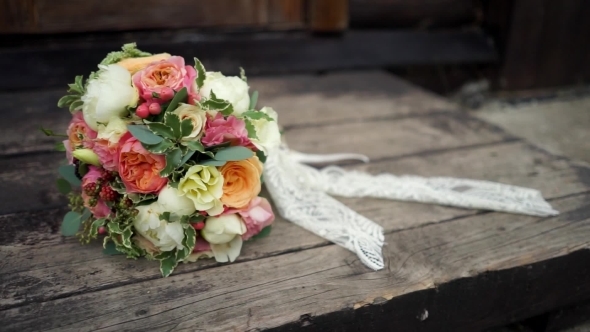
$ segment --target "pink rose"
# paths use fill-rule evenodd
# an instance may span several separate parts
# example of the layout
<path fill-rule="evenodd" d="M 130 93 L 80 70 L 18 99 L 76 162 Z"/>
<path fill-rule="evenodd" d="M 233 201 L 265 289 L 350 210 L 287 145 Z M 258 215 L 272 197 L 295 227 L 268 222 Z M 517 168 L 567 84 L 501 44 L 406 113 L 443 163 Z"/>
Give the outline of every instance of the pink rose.
<path fill-rule="evenodd" d="M 241 216 L 247 230 L 242 236 L 242 240 L 247 240 L 256 235 L 264 228 L 272 224 L 275 218 L 272 208 L 268 200 L 262 197 L 255 197 L 246 208 L 239 210 L 228 210 L 223 214 L 237 213 Z"/>
<path fill-rule="evenodd" d="M 209 242 L 207 242 L 204 238 L 200 237 L 197 237 L 196 240 L 195 246 L 193 250 L 193 253 L 207 252 L 211 252 L 211 248 Z"/>
<path fill-rule="evenodd" d="M 202 139 L 203 146 L 212 146 L 227 142 L 231 142 L 231 146 L 243 146 L 251 148 L 255 148 L 248 137 L 248 135 L 244 121 L 233 116 L 228 116 L 226 120 L 221 113 L 217 113 L 214 118 L 209 116 L 205 128 L 205 133 Z"/>
<path fill-rule="evenodd" d="M 103 168 L 109 171 L 118 171 L 118 159 L 119 158 L 118 151 L 118 144 L 112 144 L 109 140 L 105 139 L 96 139 L 94 145 L 93 150 L 98 156 L 100 162 Z"/>
<path fill-rule="evenodd" d="M 97 132 L 91 129 L 84 120 L 82 112 L 76 112 L 73 116 L 67 130 L 67 134 L 70 148 L 72 150 L 79 148 L 92 148 L 94 144 L 94 140 L 97 136 Z"/>
<path fill-rule="evenodd" d="M 82 189 L 82 197 L 84 201 L 84 206 L 89 209 L 96 218 L 103 218 L 108 216 L 112 212 L 108 206 L 102 199 L 98 198 L 95 206 L 91 207 L 89 203 L 90 197 Z M 87 184 L 96 183 L 98 179 L 102 176 L 102 174 L 99 168 L 91 165 L 90 164 L 88 173 L 82 178 L 82 188 L 84 188 Z"/>
<path fill-rule="evenodd" d="M 66 154 L 67 159 L 69 164 L 73 164 L 72 145 L 71 147 L 70 140 L 68 139 L 63 141 L 64 146 Z"/>
<path fill-rule="evenodd" d="M 164 102 L 169 98 L 162 99 L 150 97 L 153 92 L 160 93 L 166 88 L 170 88 L 176 91 L 186 87 L 189 93 L 193 93 L 194 82 L 197 75 L 196 70 L 190 66 L 185 66 L 185 62 L 183 58 L 178 56 L 172 56 L 172 57 L 152 63 L 143 69 L 135 73 L 132 78 L 134 84 L 138 90 L 139 94 L 144 100 L 154 102 Z"/>
<path fill-rule="evenodd" d="M 167 178 L 159 176 L 160 171 L 165 168 L 166 164 L 164 155 L 155 155 L 146 150 L 138 140 L 129 133 L 127 133 L 119 140 L 118 165 L 118 171 L 128 193 L 158 193 L 167 183 Z"/>

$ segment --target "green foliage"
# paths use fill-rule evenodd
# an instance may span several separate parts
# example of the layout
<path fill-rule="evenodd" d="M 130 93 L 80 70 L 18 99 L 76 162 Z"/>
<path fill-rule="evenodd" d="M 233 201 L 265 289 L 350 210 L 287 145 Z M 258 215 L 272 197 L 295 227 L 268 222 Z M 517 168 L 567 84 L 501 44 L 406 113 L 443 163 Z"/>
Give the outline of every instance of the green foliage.
<path fill-rule="evenodd" d="M 260 161 L 260 162 L 265 163 L 267 158 L 267 157 L 264 153 L 263 151 L 258 150 L 257 152 L 256 150 L 256 155 Z"/>
<path fill-rule="evenodd" d="M 255 154 L 250 149 L 240 146 L 233 146 L 220 150 L 215 154 L 214 159 L 220 161 L 235 161 L 244 160 L 252 157 Z"/>
<path fill-rule="evenodd" d="M 103 254 L 110 255 L 121 255 L 122 253 L 118 251 L 116 246 L 114 242 L 108 242 L 103 245 Z M 106 237 L 105 236 L 105 240 L 110 238 Z"/>
<path fill-rule="evenodd" d="M 207 160 L 199 162 L 199 165 L 220 167 L 226 164 L 226 161 L 222 161 L 213 159 L 208 159 L 210 160 Z"/>
<path fill-rule="evenodd" d="M 116 63 L 124 59 L 128 58 L 145 57 L 153 55 L 147 52 L 144 52 L 136 48 L 136 43 L 129 43 L 122 46 L 122 51 L 116 51 L 108 53 L 106 57 L 101 61 L 100 65 L 108 65 Z"/>
<path fill-rule="evenodd" d="M 248 133 L 248 137 L 252 139 L 257 139 L 257 133 L 255 128 L 250 119 L 246 118 L 244 118 L 245 123 L 245 127 Z"/>
<path fill-rule="evenodd" d="M 75 82 L 71 84 L 68 84 L 69 89 L 67 95 L 59 99 L 58 103 L 58 107 L 62 108 L 67 106 L 72 113 L 82 108 L 83 103 L 81 98 L 85 93 L 85 88 L 83 80 L 83 76 L 75 76 Z"/>
<path fill-rule="evenodd" d="M 72 190 L 71 185 L 68 181 L 63 178 L 58 178 L 56 182 L 58 190 L 61 194 L 67 195 Z"/>
<path fill-rule="evenodd" d="M 162 255 L 160 259 L 160 270 L 163 277 L 166 277 L 170 275 L 178 264 L 175 251 L 168 251 L 170 252 L 165 252 L 165 255 Z"/>
<path fill-rule="evenodd" d="M 137 139 L 142 143 L 150 145 L 154 145 L 162 142 L 163 138 L 155 134 L 151 131 L 145 126 L 141 125 L 128 125 L 127 127 L 130 133 Z"/>
<path fill-rule="evenodd" d="M 166 167 L 160 172 L 160 176 L 165 177 L 169 176 L 174 170 L 176 167 L 180 166 L 180 163 L 183 158 L 181 149 L 174 149 L 167 153 L 165 157 L 166 157 Z"/>
<path fill-rule="evenodd" d="M 58 171 L 60 175 L 72 185 L 75 186 L 79 186 L 82 184 L 81 183 L 80 179 L 76 176 L 75 171 L 75 166 L 73 165 L 63 165 L 58 168 Z"/>
<path fill-rule="evenodd" d="M 147 150 L 153 153 L 158 154 L 162 154 L 171 149 L 175 147 L 175 143 L 167 139 L 163 139 L 160 143 L 152 145 L 144 144 L 142 142 L 142 146 Z"/>
<path fill-rule="evenodd" d="M 181 126 L 180 118 L 176 114 L 172 113 L 166 113 L 164 120 L 164 123 L 171 128 L 173 132 L 174 138 L 179 139 L 182 137 L 182 133 Z"/>
<path fill-rule="evenodd" d="M 67 138 L 68 136 L 64 134 L 55 134 L 51 129 L 47 129 L 42 127 L 39 129 L 47 136 L 63 137 Z M 63 146 L 63 143 L 62 144 Z"/>
<path fill-rule="evenodd" d="M 91 238 L 96 239 L 96 238 L 98 235 L 98 231 L 99 227 L 104 226 L 107 220 L 106 218 L 99 218 L 101 219 L 97 219 L 92 222 L 88 235 Z"/>
<path fill-rule="evenodd" d="M 263 228 L 258 234 L 252 237 L 254 239 L 260 239 L 268 236 L 269 235 L 270 235 L 272 227 L 270 226 L 266 226 L 268 227 Z"/>
<path fill-rule="evenodd" d="M 193 125 L 192 121 L 188 119 L 183 119 L 180 126 L 181 130 L 181 134 L 180 137 L 185 137 L 191 134 L 194 128 Z"/>
<path fill-rule="evenodd" d="M 263 112 L 252 110 L 250 110 L 245 112 L 241 115 L 244 117 L 251 118 L 249 119 L 256 120 L 263 119 L 270 122 L 275 120 L 267 114 Z"/>
<path fill-rule="evenodd" d="M 214 110 L 220 112 L 222 115 L 227 116 L 231 115 L 233 112 L 233 107 L 231 103 L 227 101 L 222 99 L 218 99 L 214 92 L 212 90 L 211 93 L 210 98 L 200 103 L 202 109 L 207 110 Z"/>
<path fill-rule="evenodd" d="M 245 70 L 241 67 L 239 67 L 240 71 L 240 77 L 243 81 L 247 83 L 247 77 L 245 73 Z"/>
<path fill-rule="evenodd" d="M 63 142 L 57 142 L 55 146 L 55 150 L 60 152 L 64 152 L 66 151 L 65 146 Z"/>
<path fill-rule="evenodd" d="M 82 214 L 78 213 L 79 212 L 70 211 L 65 215 L 60 228 L 62 235 L 67 236 L 72 236 L 76 235 L 82 224 L 82 222 L 89 218 L 91 214 L 89 210 L 86 209 Z"/>
<path fill-rule="evenodd" d="M 199 59 L 195 58 L 194 57 L 196 73 L 197 71 L 196 83 L 199 89 L 202 87 L 206 78 L 206 73 L 205 68 Z"/>
<path fill-rule="evenodd" d="M 254 91 L 251 96 L 250 99 L 249 110 L 255 110 L 257 104 L 259 93 L 258 95 L 258 91 Z"/>
<path fill-rule="evenodd" d="M 186 101 L 188 96 L 188 92 L 186 87 L 184 87 L 176 93 L 171 101 L 165 111 L 165 113 L 173 112 L 178 106 L 179 103 Z"/>
<path fill-rule="evenodd" d="M 165 124 L 157 122 L 155 122 L 147 124 L 148 129 L 153 133 L 164 138 L 173 139 L 177 138 L 175 137 L 173 129 L 169 126 Z"/>

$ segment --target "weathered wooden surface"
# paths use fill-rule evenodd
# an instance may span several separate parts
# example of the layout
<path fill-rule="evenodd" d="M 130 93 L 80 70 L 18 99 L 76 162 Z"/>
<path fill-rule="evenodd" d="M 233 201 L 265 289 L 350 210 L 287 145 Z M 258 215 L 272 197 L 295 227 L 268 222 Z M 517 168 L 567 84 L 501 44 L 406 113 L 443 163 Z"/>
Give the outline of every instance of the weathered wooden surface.
<path fill-rule="evenodd" d="M 129 0 L 122 2 L 115 0 L 90 0 L 73 2 L 65 0 L 0 0 L 0 8 L 5 8 L 0 13 L 0 33 L 63 33 L 114 30 L 154 29 L 161 28 L 190 28 L 203 27 L 277 29 L 304 28 L 303 0 L 223 0 L 213 1 L 177 0 L 166 1 L 152 0 Z"/>
<path fill-rule="evenodd" d="M 74 76 L 94 70 L 106 53 L 119 49 L 123 43 L 136 42 L 140 48 L 153 53 L 166 52 L 190 59 L 196 56 L 208 67 L 229 74 L 238 74 L 240 65 L 250 74 L 314 73 L 320 71 L 354 69 L 373 69 L 387 67 L 426 64 L 473 63 L 489 63 L 497 60 L 497 53 L 485 34 L 475 31 L 444 31 L 440 32 L 363 30 L 351 31 L 341 35 L 315 36 L 306 32 L 234 34 L 209 34 L 186 31 L 167 30 L 155 32 L 122 33 L 118 34 L 72 36 L 42 39 L 30 37 L 0 37 L 0 67 L 0 71 L 12 75 L 11 80 L 0 81 L 0 89 L 11 89 L 59 87 L 69 84 Z M 27 70 L 19 70 L 13 63 L 27 63 Z"/>
<path fill-rule="evenodd" d="M 385 255 L 387 268 L 376 273 L 360 264 L 355 255 L 279 218 L 270 237 L 247 243 L 237 263 L 225 266 L 209 261 L 183 265 L 169 278 L 162 279 L 155 263 L 102 255 L 99 244 L 81 246 L 73 239 L 61 238 L 57 227 L 66 208 L 53 187 L 53 168 L 63 156 L 46 152 L 52 145 L 44 138 L 30 136 L 24 141 L 17 138 L 18 126 L 32 125 L 16 116 L 11 125 L 0 123 L 2 134 L 0 177 L 0 203 L 0 323 L 8 330 L 165 330 L 242 331 L 272 328 L 283 331 L 305 328 L 311 330 L 473 331 L 535 315 L 590 298 L 590 259 L 587 248 L 590 243 L 590 167 L 553 156 L 486 123 L 456 111 L 453 105 L 380 72 L 258 79 L 249 83 L 262 94 L 261 103 L 277 108 L 288 141 L 293 148 L 309 152 L 364 152 L 374 160 L 368 164 L 351 163 L 344 167 L 369 171 L 430 176 L 456 176 L 503 182 L 539 189 L 563 214 L 553 218 L 541 218 L 372 199 L 341 199 L 346 204 L 384 226 L 386 233 Z M 26 115 L 55 111 L 48 101 L 59 94 L 50 91 L 35 100 L 22 93 L 3 96 L 15 104 L 25 103 Z M 63 130 L 68 114 L 42 120 Z M 417 319 L 427 310 L 428 319 Z"/>

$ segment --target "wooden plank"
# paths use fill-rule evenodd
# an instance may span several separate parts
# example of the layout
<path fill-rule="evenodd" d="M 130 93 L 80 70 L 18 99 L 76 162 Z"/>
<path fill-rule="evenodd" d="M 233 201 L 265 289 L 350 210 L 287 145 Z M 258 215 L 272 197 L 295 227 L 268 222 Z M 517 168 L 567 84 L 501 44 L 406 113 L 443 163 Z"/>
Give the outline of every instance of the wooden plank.
<path fill-rule="evenodd" d="M 348 328 L 407 331 L 444 328 L 453 331 L 472 331 L 540 313 L 558 305 L 564 305 L 590 298 L 590 255 L 588 250 L 590 231 L 590 195 L 578 195 L 553 202 L 564 213 L 559 217 L 543 218 L 490 213 L 387 234 L 384 252 L 388 268 L 378 272 L 368 271 L 352 253 L 333 245 L 246 262 L 130 284 L 112 289 L 90 292 L 2 311 L 0 321 L 8 331 L 39 330 L 54 328 L 61 331 L 80 330 L 174 330 L 241 331 L 281 327 L 285 331 L 308 326 L 310 330 L 340 330 Z"/>
<path fill-rule="evenodd" d="M 66 211 L 62 208 L 29 213 L 21 213 L 0 217 L 0 245 L 5 256 L 0 274 L 0 295 L 0 308 L 7 308 L 37 301 L 45 301 L 87 291 L 109 288 L 142 280 L 159 278 L 159 272 L 154 263 L 143 260 L 130 262 L 121 257 L 108 257 L 103 255 L 98 244 L 83 247 L 73 239 L 64 240 L 58 233 L 59 222 Z M 581 181 L 582 174 L 565 161 L 532 149 L 525 143 L 515 142 L 428 155 L 348 167 L 377 174 L 383 172 L 432 176 L 457 176 L 509 183 L 538 189 L 549 199 L 584 192 L 590 190 L 590 182 Z M 448 208 L 439 206 L 385 201 L 376 199 L 362 199 L 340 198 L 343 203 L 382 225 L 388 233 L 473 215 L 476 211 Z M 326 241 L 280 218 L 274 226 L 272 235 L 266 239 L 247 243 L 238 261 L 242 262 L 326 245 Z M 213 261 L 181 266 L 176 273 L 192 272 L 216 265 Z M 589 175 L 590 169 L 584 169 Z"/>
<path fill-rule="evenodd" d="M 3 0 L 2 4 L 10 9 L 6 13 L 8 19 L 0 28 L 0 33 L 33 33 L 37 34 L 132 30 L 212 27 L 217 28 L 265 28 L 269 29 L 302 28 L 304 23 L 303 16 L 291 10 L 302 5 L 302 0 L 291 0 L 290 3 L 281 4 L 276 0 L 221 0 L 213 2 L 208 1 L 180 0 L 165 1 L 155 0 L 128 0 L 123 7 L 117 0 L 89 0 L 75 3 L 65 0 L 29 0 L 21 2 Z M 268 12 L 272 5 L 272 13 Z M 18 20 L 25 17 L 23 21 Z"/>
<path fill-rule="evenodd" d="M 440 113 L 456 109 L 455 105 L 430 93 L 412 86 L 393 76 L 382 71 L 371 71 L 367 72 L 347 72 L 324 75 L 295 75 L 284 77 L 255 77 L 248 79 L 252 91 L 260 91 L 259 107 L 272 106 L 279 114 L 281 126 L 288 128 L 295 126 L 305 126 L 319 123 L 352 122 L 367 118 L 398 117 L 431 113 Z M 43 136 L 39 130 L 39 126 L 52 129 L 56 132 L 65 132 L 70 119 L 69 111 L 56 108 L 57 100 L 65 93 L 64 89 L 0 93 L 0 99 L 5 102 L 6 109 L 20 109 L 22 112 L 6 112 L 4 116 L 5 121 L 0 122 L 0 155 L 5 155 L 52 150 L 56 139 Z M 370 103 L 371 107 L 366 107 L 359 113 L 359 105 L 366 105 Z"/>
<path fill-rule="evenodd" d="M 410 27 L 425 28 L 454 27 L 471 24 L 475 24 L 481 14 L 477 1 L 465 0 L 415 0 L 411 1 L 399 0 L 350 0 L 350 19 L 351 27 L 368 28 L 389 28 Z"/>
<path fill-rule="evenodd" d="M 349 16 L 349 0 L 315 0 L 308 2 L 308 12 L 309 28 L 315 32 L 340 32 L 345 30 L 348 28 Z"/>
<path fill-rule="evenodd" d="M 29 27 L 35 25 L 37 17 L 35 16 L 34 0 L 0 0 L 0 33 L 5 32 L 9 32 L 25 30 Z"/>
<path fill-rule="evenodd" d="M 10 80 L 0 82 L 0 89 L 11 89 L 61 87 L 71 82 L 74 76 L 92 71 L 108 52 L 119 49 L 122 44 L 128 42 L 137 42 L 140 48 L 152 52 L 166 52 L 182 56 L 188 59 L 198 56 L 207 68 L 229 74 L 238 74 L 238 69 L 241 65 L 252 75 L 266 74 L 309 73 L 320 71 L 364 68 L 369 69 L 407 65 L 458 63 L 493 63 L 497 58 L 496 52 L 485 34 L 471 31 L 428 32 L 414 31 L 349 31 L 341 36 L 320 37 L 305 33 L 276 33 L 209 35 L 186 31 L 168 31 L 148 33 L 131 33 L 99 36 L 87 35 L 80 37 L 58 38 L 45 40 L 21 38 L 4 38 L 0 43 L 8 45 L 0 50 L 0 71 L 12 75 Z M 27 63 L 27 71 L 17 70 L 13 63 Z"/>
<path fill-rule="evenodd" d="M 505 141 L 507 138 L 504 133 L 493 131 L 482 122 L 473 118 L 456 115 L 435 114 L 421 118 L 390 119 L 386 118 L 367 119 L 362 122 L 354 121 L 322 126 L 320 136 L 316 125 L 287 128 L 284 135 L 292 148 L 310 153 L 361 152 L 375 159 L 396 157 L 479 144 L 485 144 Z M 55 184 L 58 165 L 65 160 L 65 153 L 43 153 L 41 154 L 22 155 L 0 159 L 0 181 L 8 188 L 16 188 L 15 190 L 0 192 L 0 213 L 6 213 L 52 207 L 63 204 L 63 198 L 56 193 Z M 31 195 L 37 199 L 31 203 Z"/>

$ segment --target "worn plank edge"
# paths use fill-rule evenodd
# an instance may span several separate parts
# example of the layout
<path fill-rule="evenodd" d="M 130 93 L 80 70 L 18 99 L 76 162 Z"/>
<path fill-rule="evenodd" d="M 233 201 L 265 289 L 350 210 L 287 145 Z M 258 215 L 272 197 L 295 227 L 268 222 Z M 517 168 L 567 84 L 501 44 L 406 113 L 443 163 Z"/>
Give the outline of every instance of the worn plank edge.
<path fill-rule="evenodd" d="M 66 298 L 83 294 L 88 294 L 121 287 L 128 285 L 160 279 L 159 275 L 152 276 L 125 281 L 117 282 L 107 285 L 94 288 L 90 290 L 86 290 L 74 291 L 52 296 L 44 297 L 32 297 L 22 302 L 16 304 L 0 305 L 0 312 L 29 305 L 36 303 L 43 303 Z M 330 246 L 337 245 L 327 240 L 316 244 L 292 248 L 285 250 L 267 253 L 263 256 L 259 257 L 238 259 L 232 266 L 258 260 L 285 255 L 297 252 Z M 416 226 L 401 229 L 385 231 L 383 235 L 387 235 L 429 227 L 472 217 L 501 212 L 489 211 L 478 211 L 474 214 L 472 210 L 465 210 L 465 214 L 446 219 L 426 223 Z M 200 264 L 187 265 L 192 267 L 174 274 L 174 276 L 184 275 L 217 267 L 226 265 L 228 264 L 213 263 L 209 265 L 198 265 Z M 562 200 L 590 194 L 590 190 L 581 192 L 564 195 L 547 199 L 549 202 Z M 55 245 L 47 245 L 50 247 Z"/>

